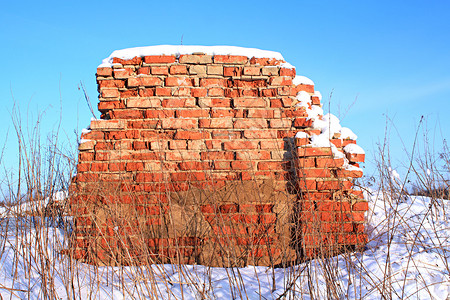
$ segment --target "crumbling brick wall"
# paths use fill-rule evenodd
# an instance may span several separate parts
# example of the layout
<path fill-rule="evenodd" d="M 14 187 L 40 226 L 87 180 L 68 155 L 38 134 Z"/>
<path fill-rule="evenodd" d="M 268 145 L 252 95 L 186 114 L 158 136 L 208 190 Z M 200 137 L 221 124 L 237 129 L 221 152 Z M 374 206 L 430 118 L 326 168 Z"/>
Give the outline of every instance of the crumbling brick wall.
<path fill-rule="evenodd" d="M 306 107 L 296 106 L 298 92 L 308 93 L 311 106 L 320 106 L 320 100 L 311 83 L 294 85 L 295 69 L 280 59 L 195 53 L 188 55 L 159 55 L 137 56 L 131 59 L 113 58 L 112 65 L 97 68 L 100 120 L 91 120 L 90 130 L 82 132 L 77 170 L 72 187 L 71 206 L 75 221 L 73 246 L 75 257 L 90 262 L 117 264 L 160 262 L 198 263 L 212 265 L 278 265 L 323 253 L 335 253 L 343 248 L 364 245 L 366 238 L 364 231 L 364 213 L 368 208 L 361 193 L 352 189 L 353 178 L 363 176 L 359 169 L 346 167 L 348 160 L 352 166 L 364 160 L 364 155 L 347 153 L 347 157 L 336 156 L 331 147 L 315 147 L 310 138 L 322 132 L 314 128 Z M 356 141 L 335 136 L 330 137 L 338 152 Z M 297 132 L 305 132 L 296 139 Z"/>

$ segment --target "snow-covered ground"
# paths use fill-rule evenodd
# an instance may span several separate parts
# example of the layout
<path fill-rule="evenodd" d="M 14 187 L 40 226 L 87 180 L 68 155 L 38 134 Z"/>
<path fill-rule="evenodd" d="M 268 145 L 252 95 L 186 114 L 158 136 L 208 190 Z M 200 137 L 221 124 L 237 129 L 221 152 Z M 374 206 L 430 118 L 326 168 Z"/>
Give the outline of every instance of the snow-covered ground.
<path fill-rule="evenodd" d="M 59 252 L 66 247 L 63 229 L 46 226 L 39 228 L 39 220 L 4 218 L 0 223 L 2 234 L 0 241 L 0 294 L 5 299 L 36 299 L 46 298 L 63 299 L 210 299 L 421 299 L 449 299 L 450 287 L 449 267 L 450 249 L 450 205 L 448 200 L 414 196 L 397 199 L 375 191 L 365 192 L 371 207 L 367 217 L 370 242 L 364 252 L 342 255 L 329 259 L 318 259 L 286 269 L 276 269 L 250 266 L 243 268 L 215 268 L 187 265 L 154 265 L 146 267 L 96 267 L 72 261 Z"/>

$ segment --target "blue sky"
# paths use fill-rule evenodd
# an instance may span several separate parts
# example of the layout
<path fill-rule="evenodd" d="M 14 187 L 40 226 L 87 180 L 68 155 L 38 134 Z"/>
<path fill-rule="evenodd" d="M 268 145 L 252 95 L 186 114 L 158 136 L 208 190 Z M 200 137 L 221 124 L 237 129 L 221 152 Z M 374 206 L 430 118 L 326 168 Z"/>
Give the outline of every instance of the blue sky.
<path fill-rule="evenodd" d="M 78 88 L 80 82 L 84 83 L 94 106 L 97 102 L 95 75 L 96 67 L 114 50 L 132 47 L 165 44 L 180 44 L 182 38 L 184 45 L 230 45 L 257 48 L 281 52 L 286 60 L 297 68 L 297 74 L 311 78 L 323 95 L 324 110 L 341 117 L 341 124 L 350 128 L 359 136 L 358 142 L 367 152 L 366 174 L 370 176 L 374 169 L 372 162 L 378 142 L 383 140 L 386 129 L 386 115 L 394 122 L 387 125 L 391 130 L 391 153 L 394 165 L 403 165 L 406 157 L 399 135 L 407 149 L 411 148 L 415 132 L 421 116 L 425 116 L 430 130 L 437 128 L 437 148 L 442 138 L 449 139 L 450 119 L 447 115 L 450 109 L 450 1 L 226 1 L 38 1 L 4 2 L 0 11 L 0 53 L 2 69 L 0 73 L 0 141 L 3 146 L 8 131 L 8 140 L 2 163 L 5 168 L 14 164 L 17 148 L 13 140 L 14 135 L 11 114 L 14 103 L 20 109 L 23 120 L 36 120 L 37 114 L 42 113 L 41 131 L 44 135 L 58 125 L 60 112 L 62 116 L 61 132 L 75 143 L 76 136 L 73 132 L 88 126 L 91 116 L 82 93 Z"/>

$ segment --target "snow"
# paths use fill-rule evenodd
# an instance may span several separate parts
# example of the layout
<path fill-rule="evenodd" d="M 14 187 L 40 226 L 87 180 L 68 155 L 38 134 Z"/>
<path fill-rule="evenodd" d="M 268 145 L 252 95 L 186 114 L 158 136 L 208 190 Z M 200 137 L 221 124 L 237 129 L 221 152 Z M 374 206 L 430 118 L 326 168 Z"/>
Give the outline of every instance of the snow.
<path fill-rule="evenodd" d="M 345 146 L 343 150 L 344 150 L 344 152 L 352 154 L 365 154 L 365 151 L 359 146 L 355 144 L 349 144 Z"/>
<path fill-rule="evenodd" d="M 155 265 L 139 267 L 96 267 L 70 260 L 59 251 L 68 246 L 64 230 L 56 227 L 33 227 L 30 219 L 8 219 L 10 229 L 6 238 L 5 218 L 1 222 L 3 233 L 2 249 L 0 260 L 0 295 L 5 299 L 44 299 L 44 293 L 51 291 L 52 298 L 63 299 L 156 299 L 276 299 L 284 293 L 285 299 L 447 299 L 450 294 L 450 281 L 448 260 L 450 256 L 450 219 L 447 212 L 450 208 L 449 200 L 416 196 L 400 197 L 364 188 L 364 194 L 369 204 L 369 211 L 367 215 L 367 233 L 370 241 L 364 251 L 344 254 L 332 258 L 316 259 L 288 268 L 276 268 L 249 266 L 241 268 L 225 268 L 185 265 Z M 29 226 L 23 231 L 16 231 L 14 226 Z"/>
<path fill-rule="evenodd" d="M 102 63 L 99 67 L 111 67 L 112 65 L 113 57 L 124 59 L 131 59 L 137 56 L 140 57 L 154 55 L 174 55 L 179 56 L 185 54 L 189 54 L 201 52 L 210 55 L 232 55 L 261 58 L 273 58 L 279 60 L 284 60 L 283 56 L 278 52 L 252 48 L 248 48 L 232 46 L 204 46 L 182 45 L 159 45 L 157 46 L 138 47 L 119 50 L 114 51 L 109 57 L 104 59 Z"/>
<path fill-rule="evenodd" d="M 82 134 L 87 134 L 87 133 L 91 132 L 91 130 L 86 128 L 83 128 L 82 130 Z"/>
<path fill-rule="evenodd" d="M 298 75 L 296 76 L 295 76 L 292 82 L 295 85 L 314 85 L 314 82 L 310 79 L 304 76 L 300 76 Z"/>
<path fill-rule="evenodd" d="M 308 135 L 306 132 L 300 131 L 296 133 L 295 138 L 304 139 L 302 138 L 307 138 L 309 137 L 309 133 Z"/>
<path fill-rule="evenodd" d="M 81 144 L 91 141 L 90 139 L 80 139 L 79 144 Z"/>
<path fill-rule="evenodd" d="M 342 140 L 343 139 L 348 139 L 355 140 L 357 139 L 357 135 L 353 133 L 354 132 L 350 129 L 346 127 L 342 127 L 340 131 Z"/>

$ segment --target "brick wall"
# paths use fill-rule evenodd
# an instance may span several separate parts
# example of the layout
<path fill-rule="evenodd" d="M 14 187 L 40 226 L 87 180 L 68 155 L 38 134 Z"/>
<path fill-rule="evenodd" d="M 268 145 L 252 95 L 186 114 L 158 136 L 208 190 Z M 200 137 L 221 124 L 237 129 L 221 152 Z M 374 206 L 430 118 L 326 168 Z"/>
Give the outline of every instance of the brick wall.
<path fill-rule="evenodd" d="M 320 100 L 314 92 L 314 86 L 305 84 L 294 85 L 295 70 L 277 59 L 227 55 L 194 54 L 190 55 L 155 55 L 126 59 L 114 58 L 112 66 L 97 68 L 100 120 L 92 120 L 89 131 L 83 132 L 76 175 L 72 185 L 73 194 L 71 206 L 75 219 L 73 248 L 76 258 L 91 262 L 110 264 L 161 262 L 199 263 L 211 265 L 282 264 L 323 253 L 335 253 L 349 247 L 359 247 L 365 243 L 364 213 L 368 208 L 361 193 L 352 189 L 353 178 L 363 176 L 361 171 L 344 167 L 345 158 L 337 158 L 330 147 L 312 147 L 310 137 L 321 132 L 313 128 L 306 108 L 295 106 L 297 94 L 301 91 L 307 92 L 313 106 L 320 106 Z M 335 136 L 330 140 L 340 152 L 345 145 L 356 142 Z M 364 160 L 363 154 L 346 154 L 351 166 Z M 294 138 L 299 130 L 307 134 L 301 138 Z"/>

